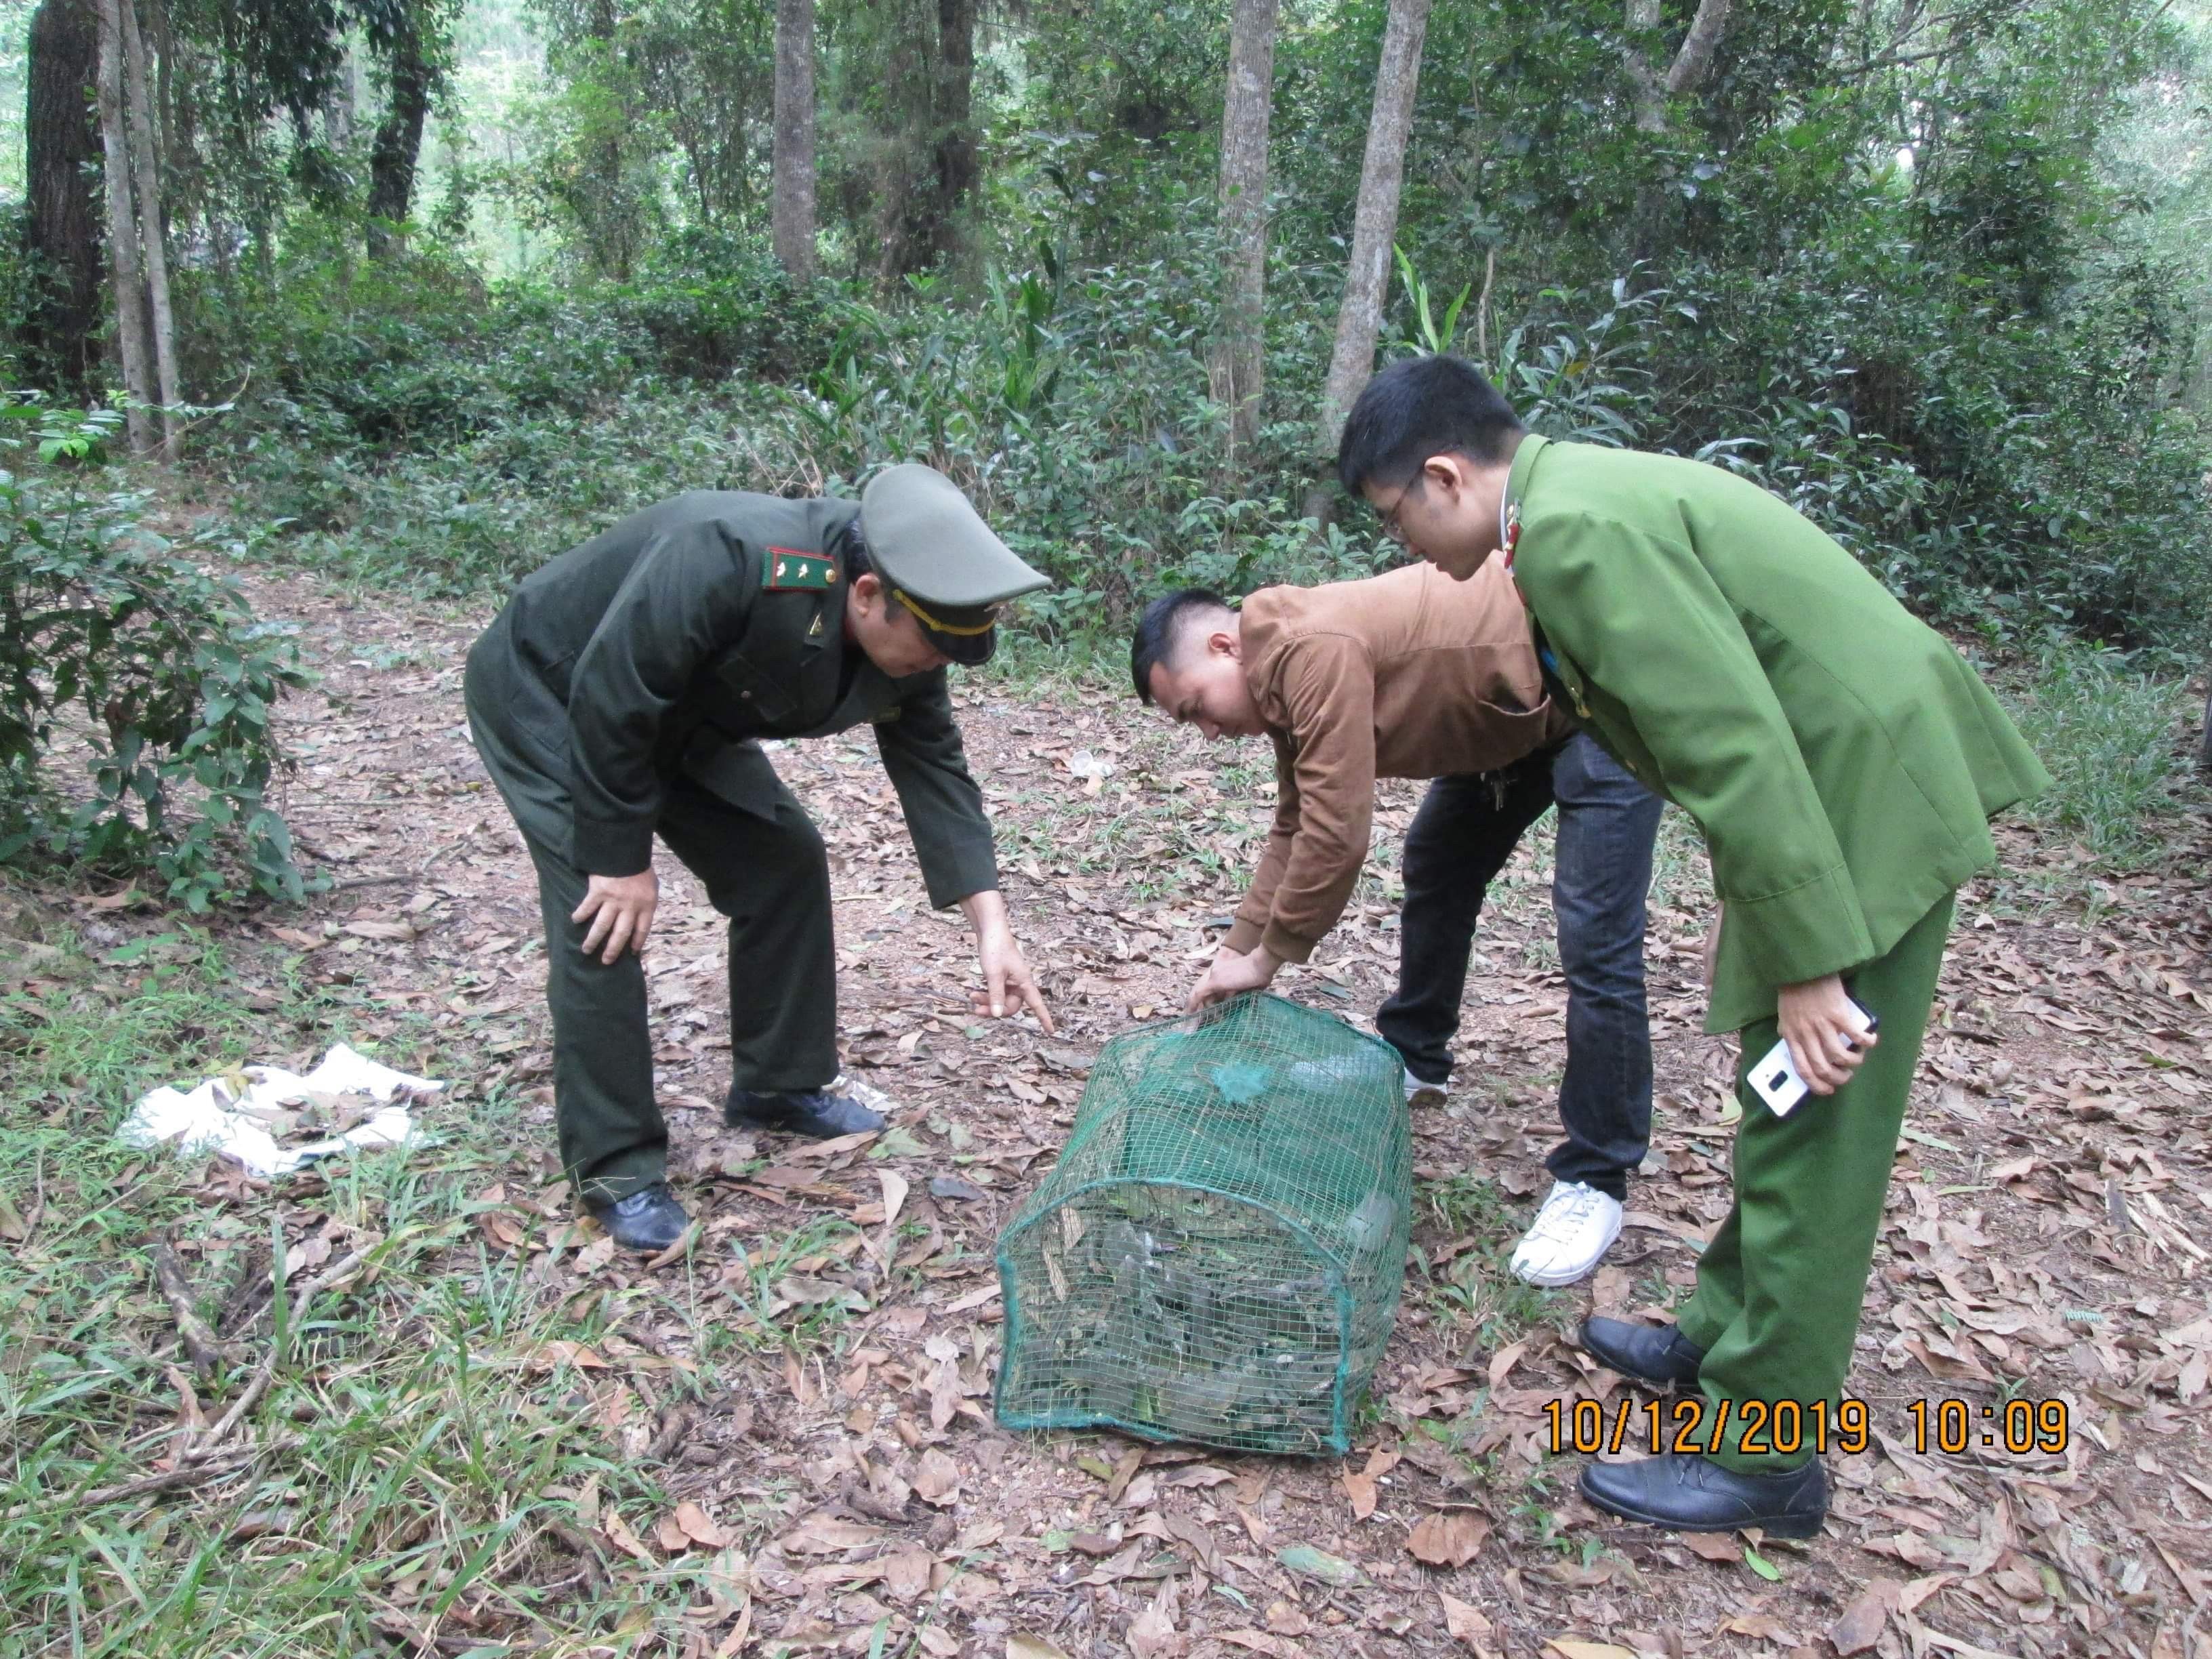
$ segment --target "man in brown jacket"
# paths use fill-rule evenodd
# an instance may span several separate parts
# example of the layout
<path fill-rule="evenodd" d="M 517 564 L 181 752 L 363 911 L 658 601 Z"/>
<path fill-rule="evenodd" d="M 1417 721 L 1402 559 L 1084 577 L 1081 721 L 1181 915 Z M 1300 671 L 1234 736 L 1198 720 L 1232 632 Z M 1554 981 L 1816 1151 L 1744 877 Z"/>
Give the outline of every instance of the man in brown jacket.
<path fill-rule="evenodd" d="M 1413 566 L 1362 581 L 1258 591 L 1237 611 L 1214 593 L 1193 588 L 1158 599 L 1143 614 L 1132 649 L 1137 695 L 1213 738 L 1269 735 L 1277 752 L 1276 817 L 1258 871 L 1224 943 L 1189 998 L 1191 1007 L 1268 985 L 1284 962 L 1305 962 L 1349 902 L 1370 847 L 1375 779 L 1384 776 L 1435 779 L 1406 838 L 1399 988 L 1376 1015 L 1376 1030 L 1405 1059 L 1407 1099 L 1443 1092 L 1475 926 L 1487 887 L 1529 826 L 1555 803 L 1560 808 L 1553 890 L 1560 957 L 1569 987 L 1566 1065 L 1559 1104 L 1567 1137 L 1548 1159 L 1555 1186 L 1513 1256 L 1513 1271 L 1530 1283 L 1561 1285 L 1585 1276 L 1619 1235 L 1627 1179 L 1649 1145 L 1651 1064 L 1643 969 L 1644 902 L 1661 804 L 1548 702 L 1524 611 L 1502 568 L 1457 584 L 1427 566 Z"/>

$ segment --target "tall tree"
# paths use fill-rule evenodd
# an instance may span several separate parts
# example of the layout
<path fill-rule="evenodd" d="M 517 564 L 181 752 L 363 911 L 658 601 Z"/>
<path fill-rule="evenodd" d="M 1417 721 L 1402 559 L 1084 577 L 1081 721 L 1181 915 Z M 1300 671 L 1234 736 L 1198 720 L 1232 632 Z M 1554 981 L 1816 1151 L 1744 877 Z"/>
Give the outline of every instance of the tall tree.
<path fill-rule="evenodd" d="M 368 46 L 382 64 L 387 92 L 386 110 L 378 125 L 370 156 L 370 185 L 367 204 L 371 251 L 382 255 L 396 246 L 397 230 L 411 215 L 422 141 L 429 107 L 447 83 L 450 0 L 368 0 L 362 9 Z"/>
<path fill-rule="evenodd" d="M 1659 71 L 1650 55 L 1650 45 L 1662 26 L 1662 0 L 1626 0 L 1627 42 L 1625 52 L 1627 68 L 1636 90 L 1635 125 L 1639 131 L 1653 134 L 1665 130 L 1667 98 L 1686 95 L 1695 89 L 1707 73 L 1730 11 L 1732 0 L 1700 0 L 1689 28 L 1665 72 Z"/>
<path fill-rule="evenodd" d="M 156 380 L 161 408 L 161 459 L 172 463 L 177 459 L 180 434 L 177 410 L 181 403 L 174 345 L 174 326 L 168 279 L 161 183 L 161 152 L 157 142 L 154 104 L 156 89 L 133 0 L 118 0 L 115 10 L 122 40 L 129 137 Z"/>
<path fill-rule="evenodd" d="M 978 159 L 972 109 L 977 0 L 938 0 L 938 54 L 933 97 L 934 124 L 933 158 L 937 209 L 929 252 L 932 263 L 951 258 L 959 252 L 961 218 L 978 176 Z"/>
<path fill-rule="evenodd" d="M 99 153 L 99 133 L 89 94 L 98 77 L 98 27 L 88 0 L 45 0 L 33 19 L 27 44 L 26 251 L 36 283 L 26 328 L 26 344 L 64 393 L 82 394 L 90 380 L 100 306 L 100 240 L 90 165 Z"/>
<path fill-rule="evenodd" d="M 1239 451 L 1249 447 L 1257 435 L 1265 371 L 1264 314 L 1268 144 L 1279 0 L 1234 0 L 1221 143 L 1219 195 L 1226 279 L 1218 334 L 1209 369 L 1212 396 L 1230 407 L 1233 441 Z"/>
<path fill-rule="evenodd" d="M 815 191 L 816 176 L 815 7 L 812 0 L 777 0 L 775 51 L 772 167 L 772 242 L 775 258 L 791 276 L 803 279 L 814 276 L 817 264 Z"/>
<path fill-rule="evenodd" d="M 978 171 L 972 109 L 977 0 L 890 0 L 876 9 L 883 35 L 869 102 L 876 110 L 880 135 L 874 168 L 879 274 L 888 283 L 957 260 L 967 242 L 965 216 Z"/>
<path fill-rule="evenodd" d="M 126 122 L 124 59 L 118 0 L 96 0 L 100 43 L 98 88 L 118 347 L 127 396 L 126 433 L 133 451 L 143 453 L 154 447 L 148 410 L 156 401 Z"/>
<path fill-rule="evenodd" d="M 1305 501 L 1306 516 L 1326 525 L 1334 498 L 1326 469 L 1338 446 L 1349 410 L 1371 374 L 1398 217 L 1404 166 L 1431 0 L 1392 0 L 1383 37 L 1355 213 L 1349 264 L 1316 433 L 1316 454 L 1322 471 Z"/>

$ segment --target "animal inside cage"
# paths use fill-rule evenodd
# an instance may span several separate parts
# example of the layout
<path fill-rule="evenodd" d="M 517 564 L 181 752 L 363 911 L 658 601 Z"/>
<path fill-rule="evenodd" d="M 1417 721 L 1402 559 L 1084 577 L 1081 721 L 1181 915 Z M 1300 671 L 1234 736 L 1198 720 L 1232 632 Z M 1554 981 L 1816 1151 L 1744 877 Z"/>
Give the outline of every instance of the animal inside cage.
<path fill-rule="evenodd" d="M 997 1250 L 1007 1334 L 995 1405 L 1007 1428 L 1113 1426 L 1142 1437 L 1271 1452 L 1345 1454 L 1353 1418 L 1390 1333 L 1401 1291 L 1410 1224 L 1410 1139 L 1397 1054 L 1332 1017 L 1272 996 L 1249 996 L 1117 1037 L 1097 1057 L 1058 1166 L 1002 1233 Z"/>

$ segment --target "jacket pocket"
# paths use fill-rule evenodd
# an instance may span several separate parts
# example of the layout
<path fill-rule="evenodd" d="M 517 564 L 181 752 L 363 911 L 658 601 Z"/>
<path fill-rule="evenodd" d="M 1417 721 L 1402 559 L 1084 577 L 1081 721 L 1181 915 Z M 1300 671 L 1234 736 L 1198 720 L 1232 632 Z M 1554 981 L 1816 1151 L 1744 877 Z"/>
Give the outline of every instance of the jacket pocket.
<path fill-rule="evenodd" d="M 743 656 L 732 653 L 717 664 L 709 679 L 711 707 L 703 711 L 709 721 L 733 735 L 742 735 L 786 720 L 798 708 L 794 688 L 778 678 L 757 669 Z"/>
<path fill-rule="evenodd" d="M 1481 702 L 1480 728 L 1490 757 L 1479 770 L 1494 770 L 1518 760 L 1544 746 L 1550 737 L 1552 707 L 1548 699 L 1532 709 L 1508 703 Z"/>

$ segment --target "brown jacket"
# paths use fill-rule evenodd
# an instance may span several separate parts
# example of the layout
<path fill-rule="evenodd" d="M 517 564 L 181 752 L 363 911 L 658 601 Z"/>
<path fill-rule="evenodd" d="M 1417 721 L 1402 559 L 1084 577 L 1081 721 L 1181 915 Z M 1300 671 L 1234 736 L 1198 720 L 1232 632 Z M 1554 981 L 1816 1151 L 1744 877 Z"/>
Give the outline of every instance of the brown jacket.
<path fill-rule="evenodd" d="M 1263 943 L 1276 957 L 1302 963 L 1340 916 L 1368 854 L 1376 777 L 1426 778 L 1492 771 L 1572 733 L 1572 723 L 1547 700 L 1524 609 L 1500 561 L 1492 560 L 1470 581 L 1457 582 L 1425 562 L 1373 578 L 1310 588 L 1272 587 L 1252 594 L 1243 605 L 1241 635 L 1245 678 L 1277 749 L 1277 813 L 1259 869 L 1224 944 L 1241 952 Z"/>

